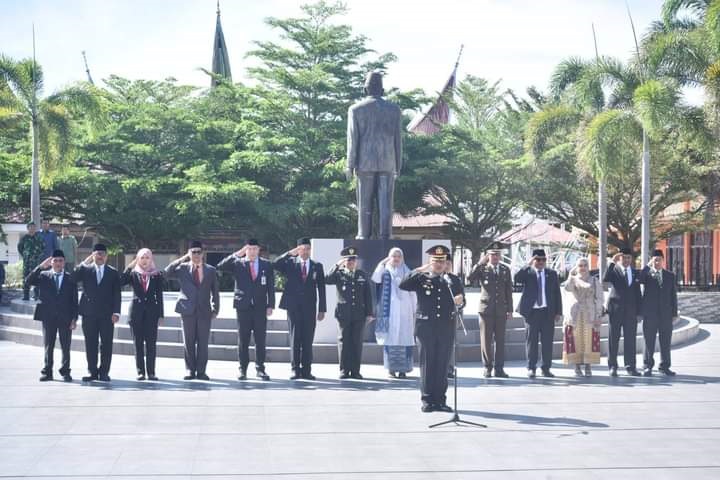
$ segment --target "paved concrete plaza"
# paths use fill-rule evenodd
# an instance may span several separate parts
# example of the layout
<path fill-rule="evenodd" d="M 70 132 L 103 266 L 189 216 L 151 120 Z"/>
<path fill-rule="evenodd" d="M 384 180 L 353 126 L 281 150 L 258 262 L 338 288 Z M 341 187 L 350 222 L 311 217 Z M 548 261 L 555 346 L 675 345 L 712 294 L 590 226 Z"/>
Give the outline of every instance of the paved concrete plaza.
<path fill-rule="evenodd" d="M 74 384 L 38 382 L 42 353 L 41 348 L 0 341 L 0 478 L 244 478 L 359 479 L 583 478 L 720 478 L 720 325 L 704 325 L 698 342 L 672 351 L 677 378 L 609 378 L 603 366 L 592 379 L 575 379 L 572 370 L 555 365 L 556 379 L 528 381 L 520 362 L 510 364 L 510 380 L 482 379 L 480 365 L 462 365 L 460 388 L 462 418 L 488 424 L 488 429 L 450 426 L 430 431 L 426 425 L 448 418 L 448 413 L 421 414 L 415 380 L 387 380 L 381 366 L 364 367 L 365 381 L 338 381 L 336 365 L 316 365 L 317 382 L 290 382 L 286 363 L 267 366 L 273 382 L 237 382 L 235 363 L 212 361 L 208 369 L 212 382 L 182 382 L 183 366 L 180 359 L 158 358 L 159 383 L 135 382 L 132 356 L 114 356 L 111 384 L 82 385 L 84 354 L 73 351 Z"/>

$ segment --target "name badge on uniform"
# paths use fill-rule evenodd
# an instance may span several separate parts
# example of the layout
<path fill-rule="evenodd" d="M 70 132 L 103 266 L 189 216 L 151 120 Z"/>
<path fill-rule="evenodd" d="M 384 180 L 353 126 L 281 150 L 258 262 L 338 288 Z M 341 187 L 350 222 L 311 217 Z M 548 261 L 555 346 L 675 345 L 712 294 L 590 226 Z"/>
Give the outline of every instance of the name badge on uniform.
<path fill-rule="evenodd" d="M 484 284 L 488 285 L 486 284 L 489 284 L 489 282 L 490 281 L 486 280 L 485 279 Z"/>
<path fill-rule="evenodd" d="M 341 290 L 344 291 L 346 290 L 346 287 L 344 283 L 341 287 Z"/>
<path fill-rule="evenodd" d="M 264 275 L 262 276 L 261 277 L 261 285 L 263 285 L 263 286 L 267 284 L 266 276 Z"/>

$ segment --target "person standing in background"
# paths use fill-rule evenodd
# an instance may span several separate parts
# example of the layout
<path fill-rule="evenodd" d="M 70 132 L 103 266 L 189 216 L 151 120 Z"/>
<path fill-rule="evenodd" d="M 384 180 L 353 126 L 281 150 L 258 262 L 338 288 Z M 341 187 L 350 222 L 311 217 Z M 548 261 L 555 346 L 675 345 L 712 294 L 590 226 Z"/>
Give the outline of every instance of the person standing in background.
<path fill-rule="evenodd" d="M 47 258 L 51 256 L 56 249 L 60 249 L 59 239 L 55 231 L 50 228 L 50 224 L 49 220 L 43 219 L 41 223 L 41 229 L 37 234 L 43 239 L 44 245 L 44 249 L 43 258 Z"/>
<path fill-rule="evenodd" d="M 74 270 L 77 256 L 78 243 L 75 237 L 70 234 L 69 224 L 63 224 L 61 230 L 61 235 L 58 242 L 59 244 L 59 248 L 64 252 L 65 258 L 65 267 L 66 271 L 71 272 Z"/>
<path fill-rule="evenodd" d="M 44 258 L 48 258 L 50 255 L 43 257 L 45 249 L 45 243 L 42 238 L 38 235 L 36 226 L 34 222 L 28 222 L 27 227 L 28 233 L 23 236 L 18 244 L 18 252 L 23 260 L 23 279 L 25 279 L 23 286 L 23 301 L 29 301 L 29 295 L 30 285 L 26 280 L 31 272 L 42 262 Z M 33 296 L 36 301 L 38 298 L 38 288 L 35 286 Z"/>

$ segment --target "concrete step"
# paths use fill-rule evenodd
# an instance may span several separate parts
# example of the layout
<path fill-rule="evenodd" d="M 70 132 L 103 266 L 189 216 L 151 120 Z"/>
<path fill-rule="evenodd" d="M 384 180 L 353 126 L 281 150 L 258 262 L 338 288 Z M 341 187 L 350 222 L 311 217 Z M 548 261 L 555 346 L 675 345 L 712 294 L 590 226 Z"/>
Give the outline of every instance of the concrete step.
<path fill-rule="evenodd" d="M 42 334 L 40 322 L 34 321 L 30 315 L 16 313 L 6 309 L 0 309 L 0 338 L 33 345 L 42 345 Z M 210 359 L 237 360 L 237 333 L 233 330 L 213 329 L 210 347 Z M 183 357 L 182 333 L 178 328 L 168 327 L 161 327 L 158 345 L 158 356 Z M 478 332 L 469 332 L 467 338 L 458 330 L 458 357 L 460 361 L 481 361 L 481 356 Z M 525 358 L 525 329 L 512 328 L 508 330 L 506 336 L 505 356 L 507 360 L 520 360 Z M 287 337 L 287 332 L 269 332 L 267 354 L 268 361 L 289 362 L 290 353 L 288 343 L 282 344 Z M 673 332 L 672 344 L 677 345 L 692 340 L 699 332 L 699 321 L 686 317 L 681 317 Z M 124 323 L 115 328 L 114 352 L 122 354 L 135 354 L 129 327 Z M 322 363 L 334 363 L 338 361 L 337 347 L 336 343 L 315 343 L 313 350 L 315 361 Z M 382 346 L 366 342 L 363 351 L 363 362 L 368 363 L 382 363 Z M 562 331 L 560 326 L 555 328 L 554 358 L 560 358 L 562 354 Z M 73 350 L 84 350 L 84 343 L 80 325 L 73 335 Z M 607 355 L 607 325 L 602 328 L 601 351 L 603 355 Z M 641 330 L 636 340 L 637 349 L 639 353 L 645 350 Z M 254 360 L 254 346 L 250 347 L 250 355 Z M 622 341 L 619 349 L 622 354 Z"/>

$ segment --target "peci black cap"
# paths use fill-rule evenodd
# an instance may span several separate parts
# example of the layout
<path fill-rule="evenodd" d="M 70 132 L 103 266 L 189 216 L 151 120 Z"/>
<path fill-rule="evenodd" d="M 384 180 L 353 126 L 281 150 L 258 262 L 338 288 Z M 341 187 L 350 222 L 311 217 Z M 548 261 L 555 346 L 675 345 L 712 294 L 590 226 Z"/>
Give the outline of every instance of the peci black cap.
<path fill-rule="evenodd" d="M 248 246 L 259 246 L 259 243 L 257 239 L 253 238 L 250 238 L 246 240 L 245 245 Z"/>
<path fill-rule="evenodd" d="M 547 258 L 546 255 L 546 253 L 544 249 L 534 249 L 532 252 L 532 258 Z"/>
<path fill-rule="evenodd" d="M 57 249 L 55 249 L 52 254 L 52 257 L 55 258 L 65 258 L 65 256 L 63 250 Z"/>
<path fill-rule="evenodd" d="M 655 249 L 652 253 L 652 257 L 659 257 L 664 258 L 664 253 L 663 251 L 659 249 Z"/>
<path fill-rule="evenodd" d="M 203 249 L 203 245 L 201 241 L 197 240 L 194 240 L 190 242 L 190 249 L 196 248 Z"/>
<path fill-rule="evenodd" d="M 623 255 L 632 255 L 633 253 L 631 249 L 626 247 L 624 247 L 619 250 L 619 252 Z"/>
<path fill-rule="evenodd" d="M 297 246 L 306 245 L 310 245 L 311 243 L 310 238 L 306 237 L 302 237 L 297 240 Z"/>
<path fill-rule="evenodd" d="M 104 244 L 100 243 L 96 243 L 93 247 L 93 252 L 101 251 L 106 252 L 107 252 L 107 248 Z"/>
<path fill-rule="evenodd" d="M 357 247 L 353 246 L 349 246 L 344 248 L 343 248 L 340 253 L 341 256 L 349 259 L 354 258 L 356 258 L 358 254 L 358 251 Z"/>

